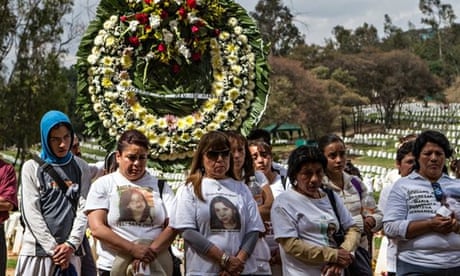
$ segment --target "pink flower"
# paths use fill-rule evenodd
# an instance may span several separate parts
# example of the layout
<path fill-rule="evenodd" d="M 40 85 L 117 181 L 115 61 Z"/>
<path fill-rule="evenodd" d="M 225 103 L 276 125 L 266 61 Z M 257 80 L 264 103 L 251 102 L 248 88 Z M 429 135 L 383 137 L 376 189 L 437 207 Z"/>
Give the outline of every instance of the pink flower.
<path fill-rule="evenodd" d="M 151 0 L 144 0 L 144 1 L 147 5 L 151 5 Z"/>
<path fill-rule="evenodd" d="M 123 15 L 121 16 L 120 17 L 120 21 L 122 22 L 126 22 L 128 18 L 126 17 L 128 16 Z"/>
<path fill-rule="evenodd" d="M 157 48 L 159 52 L 164 52 L 166 50 L 166 46 L 162 43 L 161 42 L 158 46 L 158 48 Z"/>
<path fill-rule="evenodd" d="M 195 25 L 194 24 L 191 28 L 192 33 L 195 33 L 199 31 L 199 27 Z"/>

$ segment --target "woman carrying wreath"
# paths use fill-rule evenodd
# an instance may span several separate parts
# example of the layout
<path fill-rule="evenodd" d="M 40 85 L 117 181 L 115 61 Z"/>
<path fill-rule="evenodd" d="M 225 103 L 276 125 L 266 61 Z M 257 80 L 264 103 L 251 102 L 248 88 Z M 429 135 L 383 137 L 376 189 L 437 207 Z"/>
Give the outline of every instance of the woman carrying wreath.
<path fill-rule="evenodd" d="M 247 185 L 235 179 L 231 154 L 231 145 L 227 136 L 221 131 L 211 131 L 203 136 L 194 155 L 186 184 L 177 191 L 177 207 L 172 227 L 183 231 L 183 237 L 186 243 L 186 275 L 240 275 L 244 270 L 244 274 L 253 274 L 257 269 L 255 260 L 249 258 L 259 237 L 259 233 L 264 231 L 264 226 L 260 217 L 257 206 Z M 232 229 L 212 229 L 214 218 L 211 213 L 212 209 L 210 205 L 213 199 L 218 197 L 223 197 L 236 207 L 238 215 L 233 217 L 239 220 Z"/>

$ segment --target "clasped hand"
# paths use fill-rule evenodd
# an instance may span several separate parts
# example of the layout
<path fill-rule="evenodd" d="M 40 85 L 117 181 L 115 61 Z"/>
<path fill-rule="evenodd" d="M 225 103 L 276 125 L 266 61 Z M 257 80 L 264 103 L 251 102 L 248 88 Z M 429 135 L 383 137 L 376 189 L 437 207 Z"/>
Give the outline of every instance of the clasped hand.
<path fill-rule="evenodd" d="M 156 259 L 157 255 L 155 251 L 148 245 L 140 244 L 134 244 L 130 252 L 134 259 L 136 259 L 141 261 L 146 264 L 150 263 Z"/>
<path fill-rule="evenodd" d="M 435 232 L 443 234 L 447 234 L 453 232 L 457 232 L 459 226 L 457 224 L 457 220 L 454 216 L 445 217 L 437 215 L 430 220 L 430 228 Z"/>
<path fill-rule="evenodd" d="M 220 276 L 237 276 L 241 274 L 243 272 L 245 263 L 238 258 L 234 256 L 230 256 L 228 261 L 224 269 L 219 275 Z"/>
<path fill-rule="evenodd" d="M 54 248 L 54 253 L 52 257 L 53 263 L 61 267 L 63 270 L 68 268 L 69 267 L 70 259 L 73 253 L 74 253 L 74 249 L 69 245 L 65 243 L 64 243 L 57 245 L 55 249 Z"/>

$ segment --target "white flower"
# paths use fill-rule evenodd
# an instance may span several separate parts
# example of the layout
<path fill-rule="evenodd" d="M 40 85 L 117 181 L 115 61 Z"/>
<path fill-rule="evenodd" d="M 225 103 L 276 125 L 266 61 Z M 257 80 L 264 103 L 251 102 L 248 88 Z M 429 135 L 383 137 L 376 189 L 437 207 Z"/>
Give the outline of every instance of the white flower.
<path fill-rule="evenodd" d="M 90 54 L 87 59 L 88 63 L 92 65 L 96 64 L 98 61 L 98 56 Z"/>
<path fill-rule="evenodd" d="M 175 32 L 179 31 L 178 30 L 178 21 L 176 20 L 171 20 L 169 23 L 170 29 Z"/>
<path fill-rule="evenodd" d="M 230 17 L 232 18 L 229 18 L 228 23 L 231 27 L 233 27 L 237 26 L 238 23 L 238 19 L 234 17 Z"/>
<path fill-rule="evenodd" d="M 225 41 L 229 39 L 230 38 L 230 34 L 228 32 L 224 31 L 219 34 L 219 39 L 223 41 Z"/>
<path fill-rule="evenodd" d="M 153 29 L 157 29 L 161 24 L 161 17 L 159 15 L 153 14 L 150 17 L 150 24 L 152 28 Z"/>
<path fill-rule="evenodd" d="M 190 50 L 188 48 L 182 40 L 178 42 L 178 49 L 179 53 L 185 57 L 187 59 L 189 59 L 191 56 Z"/>
<path fill-rule="evenodd" d="M 173 41 L 174 37 L 174 35 L 168 30 L 164 28 L 162 30 L 163 36 L 163 40 L 164 38 L 165 43 L 169 45 Z"/>
<path fill-rule="evenodd" d="M 94 41 L 94 45 L 97 46 L 102 46 L 104 42 L 104 35 L 99 35 L 95 37 Z"/>
<path fill-rule="evenodd" d="M 135 20 L 129 22 L 129 27 L 128 27 L 132 32 L 136 32 L 137 28 L 138 24 L 139 26 L 139 21 Z"/>
<path fill-rule="evenodd" d="M 237 39 L 243 44 L 247 44 L 248 43 L 248 39 L 246 35 L 242 34 L 240 35 L 239 35 Z"/>
<path fill-rule="evenodd" d="M 234 33 L 237 35 L 241 35 L 243 31 L 243 28 L 240 26 L 236 26 L 234 29 Z"/>

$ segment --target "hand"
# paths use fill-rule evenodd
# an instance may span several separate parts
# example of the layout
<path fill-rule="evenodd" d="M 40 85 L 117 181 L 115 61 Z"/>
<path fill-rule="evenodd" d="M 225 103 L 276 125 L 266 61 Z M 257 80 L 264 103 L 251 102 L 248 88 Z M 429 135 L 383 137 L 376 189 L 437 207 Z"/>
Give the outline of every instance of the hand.
<path fill-rule="evenodd" d="M 74 249 L 69 245 L 65 243 L 61 243 L 63 244 L 59 244 L 54 250 L 54 253 L 52 257 L 53 262 L 57 265 L 64 269 L 68 268 L 72 254 L 74 253 Z"/>
<path fill-rule="evenodd" d="M 225 267 L 225 271 L 229 272 L 232 275 L 239 275 L 244 269 L 244 262 L 243 262 L 238 258 L 234 256 L 230 256 L 228 261 Z"/>
<path fill-rule="evenodd" d="M 375 217 L 370 216 L 364 217 L 363 223 L 364 221 L 364 229 L 366 233 L 372 233 L 372 229 L 376 226 L 376 222 L 374 218 Z"/>
<path fill-rule="evenodd" d="M 327 276 L 338 276 L 342 275 L 342 272 L 343 268 L 336 264 L 329 264 L 325 266 L 324 266 L 322 270 L 322 275 Z"/>
<path fill-rule="evenodd" d="M 270 265 L 281 265 L 281 260 L 279 248 L 276 249 L 272 251 L 271 252 Z"/>
<path fill-rule="evenodd" d="M 338 255 L 336 264 L 342 267 L 346 267 L 351 264 L 354 258 L 352 254 L 348 251 L 344 249 L 340 248 L 338 250 Z"/>
<path fill-rule="evenodd" d="M 457 224 L 457 220 L 451 217 L 446 217 L 438 216 L 438 215 L 433 217 L 430 221 L 430 229 L 434 232 L 440 233 L 443 234 L 447 234 L 453 232 L 458 228 Z"/>
<path fill-rule="evenodd" d="M 141 244 L 137 244 L 133 243 L 133 247 L 131 248 L 130 253 L 133 257 L 135 259 L 137 259 L 147 264 L 155 260 L 157 256 L 157 255 L 152 248 L 148 245 Z"/>
<path fill-rule="evenodd" d="M 139 272 L 139 270 L 141 267 L 141 265 L 144 270 L 148 264 L 144 263 L 138 259 L 134 259 L 131 263 L 133 272 Z"/>

